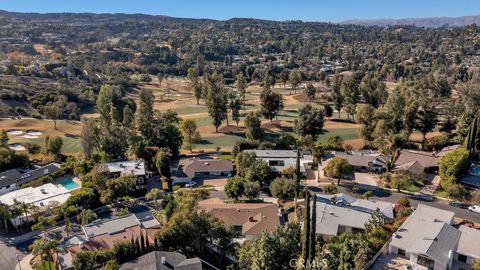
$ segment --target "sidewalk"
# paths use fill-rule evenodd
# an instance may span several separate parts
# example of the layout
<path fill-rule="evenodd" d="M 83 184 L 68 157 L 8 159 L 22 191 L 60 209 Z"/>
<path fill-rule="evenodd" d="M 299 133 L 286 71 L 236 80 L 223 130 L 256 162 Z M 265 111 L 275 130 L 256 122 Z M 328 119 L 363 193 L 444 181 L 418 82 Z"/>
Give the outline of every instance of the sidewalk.
<path fill-rule="evenodd" d="M 30 264 L 31 259 L 34 257 L 32 254 L 28 254 L 15 266 L 15 270 L 33 270 L 33 269 Z"/>

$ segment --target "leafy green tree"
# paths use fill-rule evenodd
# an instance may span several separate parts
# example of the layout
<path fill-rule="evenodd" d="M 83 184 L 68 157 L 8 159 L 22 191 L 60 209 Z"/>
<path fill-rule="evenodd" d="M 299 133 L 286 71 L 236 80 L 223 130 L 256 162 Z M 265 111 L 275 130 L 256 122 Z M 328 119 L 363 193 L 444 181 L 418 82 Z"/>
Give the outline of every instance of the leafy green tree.
<path fill-rule="evenodd" d="M 332 183 L 332 184 L 327 185 L 323 188 L 323 192 L 327 194 L 334 194 L 338 193 L 338 189 L 337 186 Z"/>
<path fill-rule="evenodd" d="M 135 176 L 131 175 L 124 175 L 114 179 L 108 179 L 106 182 L 106 190 L 101 191 L 101 198 L 100 198 L 103 203 L 111 203 L 123 198 L 131 195 L 132 192 L 136 190 L 137 180 Z"/>
<path fill-rule="evenodd" d="M 307 100 L 310 102 L 315 98 L 316 93 L 317 89 L 312 85 L 314 84 L 309 83 L 305 89 L 304 92 L 305 95 Z"/>
<path fill-rule="evenodd" d="M 62 107 L 58 106 L 61 104 L 52 104 L 47 106 L 43 109 L 45 116 L 52 120 L 54 124 L 54 129 L 57 130 L 57 123 L 58 119 L 60 119 L 63 113 L 62 109 L 66 107 Z M 63 105 L 66 106 L 66 105 L 67 104 Z"/>
<path fill-rule="evenodd" d="M 244 177 L 249 169 L 255 161 L 256 157 L 255 153 L 241 152 L 236 156 L 235 163 L 238 176 L 239 175 Z"/>
<path fill-rule="evenodd" d="M 84 209 L 78 214 L 77 218 L 81 223 L 82 227 L 86 225 L 97 218 L 97 214 L 91 210 L 89 209 Z"/>
<path fill-rule="evenodd" d="M 289 74 L 289 81 L 292 89 L 296 89 L 301 82 L 302 79 L 299 73 L 295 71 L 292 70 Z"/>
<path fill-rule="evenodd" d="M 54 263 L 54 259 L 53 255 L 64 251 L 60 248 L 59 243 L 59 242 L 46 239 L 47 238 L 40 238 L 36 240 L 35 240 L 31 247 L 32 253 L 35 255 L 39 255 L 42 263 L 42 265 L 45 258 L 49 266 L 49 269 L 52 270 L 51 262 L 52 263 Z"/>
<path fill-rule="evenodd" d="M 193 94 L 195 97 L 198 105 L 200 100 L 202 97 L 203 91 L 202 86 L 199 79 L 199 73 L 197 69 L 198 68 L 189 68 L 188 70 L 188 74 L 187 76 L 192 86 Z"/>
<path fill-rule="evenodd" d="M 352 117 L 354 117 L 356 112 L 355 112 L 358 101 L 359 103 L 360 94 L 357 82 L 355 80 L 353 77 L 348 77 L 343 80 L 341 86 L 341 93 L 345 104 L 345 108 L 348 116 L 348 115 L 352 115 Z"/>
<path fill-rule="evenodd" d="M 273 196 L 281 200 L 282 201 L 286 201 L 291 200 L 294 198 L 295 194 L 295 182 L 292 178 L 288 178 L 282 177 L 280 178 L 276 178 L 270 185 L 270 189 L 272 193 Z"/>
<path fill-rule="evenodd" d="M 73 259 L 73 263 L 74 269 L 83 270 L 95 269 L 98 265 L 97 263 L 95 251 L 87 250 L 83 250 L 79 252 L 78 252 Z"/>
<path fill-rule="evenodd" d="M 262 128 L 261 127 L 261 120 L 260 120 L 258 112 L 250 112 L 245 118 L 246 134 L 247 139 L 252 140 L 258 141 L 262 141 L 264 136 L 264 132 Z"/>
<path fill-rule="evenodd" d="M 265 183 L 268 181 L 271 171 L 271 169 L 267 162 L 266 162 L 262 160 L 255 160 L 247 170 L 245 174 L 245 179 L 248 181 L 257 182 L 261 184 Z"/>
<path fill-rule="evenodd" d="M 398 133 L 402 130 L 403 126 L 403 121 L 405 106 L 405 100 L 399 91 L 395 89 L 389 96 L 386 103 L 386 111 L 390 118 L 389 125 L 391 129 L 394 133 Z"/>
<path fill-rule="evenodd" d="M 331 105 L 329 104 L 325 104 L 324 107 L 324 111 L 325 117 L 329 118 L 330 119 L 333 115 L 333 109 Z"/>
<path fill-rule="evenodd" d="M 422 145 L 424 145 L 426 141 L 426 134 L 434 129 L 436 125 L 437 116 L 434 105 L 433 103 L 426 100 L 423 100 L 419 108 L 417 113 L 416 126 L 422 134 Z"/>
<path fill-rule="evenodd" d="M 275 147 L 277 149 L 283 150 L 288 149 L 292 150 L 296 148 L 297 142 L 297 141 L 293 135 L 286 133 L 282 133 L 284 134 L 281 134 L 276 142 Z"/>
<path fill-rule="evenodd" d="M 38 219 L 37 223 L 33 225 L 31 229 L 34 230 L 38 230 L 43 232 L 45 229 L 55 224 L 55 221 L 53 217 L 40 216 Z"/>
<path fill-rule="evenodd" d="M 231 111 L 232 116 L 232 120 L 233 120 L 236 122 L 237 128 L 238 129 L 240 118 L 240 111 L 242 107 L 242 102 L 241 97 L 237 96 L 238 95 L 234 92 L 230 92 L 229 99 L 229 103 L 228 105 Z"/>
<path fill-rule="evenodd" d="M 356 119 L 357 123 L 362 125 L 359 131 L 362 138 L 367 141 L 372 141 L 373 139 L 372 135 L 374 131 L 376 122 L 375 115 L 375 109 L 372 105 L 368 104 L 366 105 L 357 105 L 356 114 Z"/>
<path fill-rule="evenodd" d="M 155 164 L 159 173 L 161 177 L 170 178 L 171 175 L 170 170 L 170 158 L 166 152 L 166 151 L 162 149 L 156 154 L 155 159 Z"/>
<path fill-rule="evenodd" d="M 296 132 L 302 137 L 304 137 L 307 135 L 311 135 L 315 139 L 322 131 L 324 123 L 324 113 L 322 109 L 313 108 L 311 105 L 307 104 L 307 105 L 300 109 L 298 113 L 299 117 L 295 125 Z"/>
<path fill-rule="evenodd" d="M 227 97 L 225 89 L 222 83 L 221 78 L 218 74 L 214 74 L 210 76 L 206 76 L 205 83 L 206 83 L 207 95 L 206 101 L 208 109 L 209 114 L 212 118 L 212 123 L 215 127 L 216 132 L 218 132 L 218 128 L 221 124 L 227 117 Z"/>
<path fill-rule="evenodd" d="M 8 135 L 6 130 L 2 129 L 0 133 L 0 146 L 6 147 L 8 143 L 9 139 Z"/>
<path fill-rule="evenodd" d="M 297 258 L 301 251 L 299 243 L 300 243 L 300 229 L 298 223 L 289 223 L 282 227 L 276 227 L 271 233 L 264 232 L 259 239 L 245 242 L 240 248 L 238 252 L 238 269 L 245 270 L 249 269 L 256 270 L 294 269 L 295 268 L 289 265 L 292 258 Z"/>
<path fill-rule="evenodd" d="M 260 185 L 258 182 L 254 182 L 246 181 L 244 184 L 244 194 L 249 200 L 253 200 L 257 198 L 260 194 L 261 188 L 260 190 Z"/>
<path fill-rule="evenodd" d="M 137 128 L 140 133 L 143 137 L 149 138 L 154 136 L 154 125 L 153 127 L 154 119 L 154 108 L 153 110 L 154 96 L 152 90 L 147 88 L 141 88 L 139 95 L 139 106 L 137 112 Z"/>
<path fill-rule="evenodd" d="M 177 212 L 169 219 L 167 223 L 156 235 L 160 250 L 171 251 L 179 251 L 189 256 L 203 256 L 206 251 L 208 243 L 216 243 L 216 248 L 218 253 L 218 260 L 220 264 L 225 253 L 230 252 L 233 247 L 232 243 L 233 237 L 233 229 L 230 227 L 226 227 L 222 221 L 204 212 L 192 211 L 192 208 L 186 208 Z"/>
<path fill-rule="evenodd" d="M 328 161 L 328 162 L 325 168 L 325 172 L 328 177 L 332 178 L 337 179 L 337 185 L 340 185 L 340 180 L 345 177 L 353 173 L 353 168 L 348 162 L 345 158 L 339 157 L 335 157 Z"/>
<path fill-rule="evenodd" d="M 145 198 L 148 200 L 154 200 L 155 210 L 158 211 L 158 199 L 160 199 L 163 195 L 163 191 L 157 188 L 153 188 L 146 194 Z"/>
<path fill-rule="evenodd" d="M 274 93 L 271 89 L 265 89 L 260 93 L 261 110 L 260 110 L 262 115 L 272 123 L 273 117 L 274 119 L 283 108 L 284 106 L 283 102 L 283 98 L 281 94 Z"/>
<path fill-rule="evenodd" d="M 332 92 L 331 96 L 333 103 L 334 107 L 338 112 L 339 119 L 341 115 L 341 111 L 344 105 L 344 98 L 342 94 L 341 87 L 343 78 L 336 75 L 335 76 L 333 82 Z"/>
<path fill-rule="evenodd" d="M 469 162 L 469 151 L 464 148 L 459 148 L 455 150 L 446 154 L 440 159 L 439 163 L 439 167 L 440 185 L 444 190 L 448 190 L 451 185 L 456 184 L 468 168 Z"/>
<path fill-rule="evenodd" d="M 68 238 L 71 227 L 71 222 L 69 216 L 70 214 L 74 213 L 77 209 L 73 206 L 65 204 L 58 208 L 57 209 L 57 214 L 62 218 L 63 218 L 65 225 L 65 229 L 67 236 Z"/>
<path fill-rule="evenodd" d="M 49 138 L 48 143 L 46 146 L 46 152 L 54 155 L 58 157 L 61 156 L 62 152 L 61 152 L 63 145 L 63 139 L 60 137 L 56 136 L 52 138 Z"/>
<path fill-rule="evenodd" d="M 235 82 L 237 90 L 239 94 L 239 97 L 242 102 L 243 106 L 245 106 L 246 91 L 247 85 L 247 81 L 245 77 L 241 71 L 236 77 L 236 81 Z"/>
<path fill-rule="evenodd" d="M 239 176 L 235 176 L 232 178 L 228 179 L 224 189 L 226 194 L 229 198 L 233 198 L 236 202 L 244 193 L 245 189 L 245 179 Z"/>
<path fill-rule="evenodd" d="M 195 121 L 190 119 L 185 119 L 180 122 L 179 129 L 181 130 L 184 140 L 184 141 L 185 146 L 191 153 L 196 143 L 200 142 L 201 138 L 200 134 L 197 130 L 197 125 Z"/>

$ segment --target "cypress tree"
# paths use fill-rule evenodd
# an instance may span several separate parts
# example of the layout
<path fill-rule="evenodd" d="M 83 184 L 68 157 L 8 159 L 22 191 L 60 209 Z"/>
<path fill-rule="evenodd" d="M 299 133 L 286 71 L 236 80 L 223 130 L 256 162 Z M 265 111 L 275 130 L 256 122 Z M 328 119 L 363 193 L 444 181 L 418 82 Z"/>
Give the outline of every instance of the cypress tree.
<path fill-rule="evenodd" d="M 310 195 L 308 189 L 306 189 L 305 192 L 305 211 L 303 227 L 303 253 L 302 251 L 303 257 L 303 261 L 304 265 L 306 265 L 308 260 L 309 260 L 310 254 L 310 249 L 309 251 L 310 245 L 309 241 L 310 237 Z"/>
<path fill-rule="evenodd" d="M 145 248 L 146 246 L 145 253 L 147 253 L 151 251 L 151 249 L 150 242 L 149 241 L 147 233 L 145 236 Z"/>
<path fill-rule="evenodd" d="M 310 231 L 310 249 L 309 247 L 310 253 L 310 258 L 311 260 L 315 258 L 316 248 L 316 195 L 314 194 L 312 198 L 313 203 L 311 220 Z"/>
<path fill-rule="evenodd" d="M 156 236 L 154 239 L 154 250 L 159 250 L 159 246 L 158 239 Z"/>
<path fill-rule="evenodd" d="M 144 236 L 142 232 L 140 232 L 140 243 L 139 243 L 140 245 L 139 246 L 140 254 L 144 254 L 146 250 L 145 245 L 145 240 Z"/>

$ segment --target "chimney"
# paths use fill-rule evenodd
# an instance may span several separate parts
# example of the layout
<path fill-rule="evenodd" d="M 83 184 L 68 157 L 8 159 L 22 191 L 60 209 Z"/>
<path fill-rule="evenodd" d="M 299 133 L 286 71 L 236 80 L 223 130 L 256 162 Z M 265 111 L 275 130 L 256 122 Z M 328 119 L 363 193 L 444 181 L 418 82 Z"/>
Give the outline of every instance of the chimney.
<path fill-rule="evenodd" d="M 166 260 L 165 257 L 161 257 L 161 264 L 164 265 L 166 264 Z"/>
<path fill-rule="evenodd" d="M 254 217 L 253 216 L 249 216 L 249 222 L 255 222 Z"/>

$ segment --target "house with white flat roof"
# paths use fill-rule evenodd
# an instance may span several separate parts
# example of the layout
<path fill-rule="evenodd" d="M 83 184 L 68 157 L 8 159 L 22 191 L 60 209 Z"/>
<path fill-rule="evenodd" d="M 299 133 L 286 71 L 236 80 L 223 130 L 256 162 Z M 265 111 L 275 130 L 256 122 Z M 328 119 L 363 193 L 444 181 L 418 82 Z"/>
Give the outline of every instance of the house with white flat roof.
<path fill-rule="evenodd" d="M 56 202 L 60 204 L 64 203 L 70 196 L 70 192 L 66 188 L 61 185 L 57 185 L 50 183 L 37 187 L 29 187 L 22 189 L 17 190 L 1 195 L 0 196 L 0 202 L 9 206 L 13 205 L 17 202 L 32 204 L 38 206 L 41 211 L 45 210 L 50 203 Z M 15 224 L 20 224 L 18 223 L 24 219 L 18 219 Z"/>
<path fill-rule="evenodd" d="M 125 175 L 132 175 L 136 176 L 137 180 L 137 189 L 141 189 L 146 188 L 146 184 L 147 178 L 151 178 L 151 173 L 147 173 L 145 163 L 143 160 L 136 160 L 130 161 L 123 161 L 108 163 L 104 163 L 98 166 L 98 171 L 108 174 L 110 177 L 115 178 Z"/>
<path fill-rule="evenodd" d="M 297 150 L 245 150 L 242 152 L 250 153 L 254 153 L 257 159 L 267 162 L 272 169 L 278 172 L 281 172 L 287 168 L 296 166 L 297 154 Z M 300 173 L 306 173 L 306 169 L 310 169 L 313 163 L 313 156 L 300 152 Z"/>

